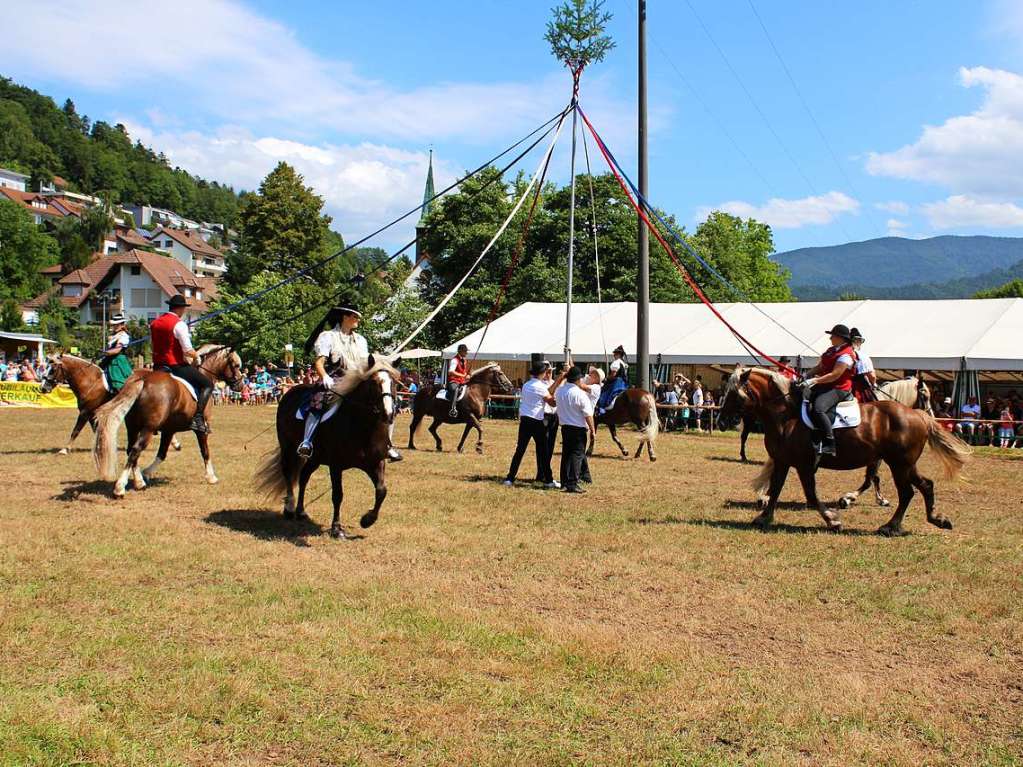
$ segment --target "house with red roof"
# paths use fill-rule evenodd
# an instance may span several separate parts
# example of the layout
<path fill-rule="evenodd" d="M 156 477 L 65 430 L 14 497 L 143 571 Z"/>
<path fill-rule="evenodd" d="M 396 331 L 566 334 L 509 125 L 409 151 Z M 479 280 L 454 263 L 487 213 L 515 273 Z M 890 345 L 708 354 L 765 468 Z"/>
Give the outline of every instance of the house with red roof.
<path fill-rule="evenodd" d="M 212 279 L 197 276 L 169 255 L 135 249 L 98 256 L 93 262 L 56 280 L 48 290 L 22 305 L 22 313 L 26 322 L 37 320 L 39 309 L 55 296 L 67 307 L 75 311 L 81 323 L 102 322 L 105 302 L 99 297 L 108 291 L 107 316 L 120 311 L 139 321 L 150 321 L 166 311 L 166 302 L 174 295 L 181 294 L 189 303 L 187 317 L 199 316 L 208 310 L 208 302 L 216 297 L 216 287 Z"/>
<path fill-rule="evenodd" d="M 220 278 L 227 270 L 224 254 L 204 240 L 195 230 L 166 227 L 161 226 L 149 237 L 149 244 L 168 253 L 196 276 Z"/>

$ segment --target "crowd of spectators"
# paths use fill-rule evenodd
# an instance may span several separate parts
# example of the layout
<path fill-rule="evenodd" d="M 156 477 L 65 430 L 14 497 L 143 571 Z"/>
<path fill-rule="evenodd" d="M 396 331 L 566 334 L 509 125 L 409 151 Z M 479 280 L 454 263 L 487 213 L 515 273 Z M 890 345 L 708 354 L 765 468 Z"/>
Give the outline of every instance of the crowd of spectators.
<path fill-rule="evenodd" d="M 718 404 L 723 396 L 727 376 L 723 376 L 721 385 L 716 391 L 704 384 L 702 376 L 696 375 L 692 381 L 680 373 L 676 373 L 670 383 L 653 382 L 662 429 L 666 431 L 692 431 L 699 432 L 712 430 Z"/>
<path fill-rule="evenodd" d="M 36 360 L 26 356 L 9 360 L 4 356 L 0 356 L 0 381 L 11 382 L 38 382 L 44 379 L 48 371 L 48 364 L 45 359 Z"/>
<path fill-rule="evenodd" d="M 977 396 L 970 396 L 956 414 L 951 397 L 943 397 L 935 409 L 935 414 L 945 427 L 970 444 L 1006 448 L 1023 447 L 1023 401 L 1017 391 L 1012 390 L 1004 397 L 996 397 L 990 393 L 982 404 Z"/>

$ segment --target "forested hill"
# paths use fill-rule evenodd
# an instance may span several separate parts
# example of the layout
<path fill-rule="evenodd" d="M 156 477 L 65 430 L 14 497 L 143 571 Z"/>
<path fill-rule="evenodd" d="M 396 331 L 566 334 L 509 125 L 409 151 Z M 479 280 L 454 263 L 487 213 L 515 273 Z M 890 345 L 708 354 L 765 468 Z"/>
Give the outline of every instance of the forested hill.
<path fill-rule="evenodd" d="M 803 299 L 826 299 L 849 293 L 878 298 L 923 298 L 966 297 L 979 290 L 998 285 L 1023 273 L 1023 238 L 979 236 L 941 236 L 919 240 L 891 237 L 833 246 L 805 248 L 776 254 L 772 259 L 788 268 L 792 274 L 790 285 L 794 295 Z"/>
<path fill-rule="evenodd" d="M 99 121 L 92 123 L 87 116 L 80 115 L 69 98 L 61 108 L 49 97 L 0 76 L 0 166 L 30 174 L 35 185 L 40 179 L 48 181 L 56 174 L 66 180 L 71 190 L 94 195 L 106 195 L 123 204 L 142 203 L 169 209 L 194 220 L 235 225 L 240 197 L 231 187 L 202 179 L 170 165 L 166 158 L 137 142 L 133 144 L 124 127 Z"/>

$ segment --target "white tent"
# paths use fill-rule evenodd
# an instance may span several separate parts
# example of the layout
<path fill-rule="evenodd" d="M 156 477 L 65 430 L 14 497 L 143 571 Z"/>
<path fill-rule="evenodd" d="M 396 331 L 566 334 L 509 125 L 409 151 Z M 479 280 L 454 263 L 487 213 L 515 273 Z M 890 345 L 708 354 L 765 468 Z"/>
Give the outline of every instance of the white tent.
<path fill-rule="evenodd" d="M 714 305 L 724 317 L 759 349 L 773 356 L 801 357 L 809 365 L 828 345 L 826 329 L 839 322 L 859 329 L 867 340 L 864 348 L 879 369 L 959 370 L 965 358 L 966 369 L 989 371 L 1023 371 L 1023 299 L 990 299 L 982 300 L 877 300 L 749 304 L 723 303 Z M 719 319 L 703 304 L 650 304 L 650 361 L 666 364 L 728 364 L 752 362 L 749 354 Z M 487 360 L 528 360 L 531 353 L 541 353 L 550 360 L 561 360 L 565 326 L 564 303 L 525 303 L 491 323 L 478 357 Z M 636 307 L 635 303 L 588 303 L 572 304 L 572 353 L 579 360 L 597 360 L 621 343 L 635 359 Z M 458 343 L 465 343 L 474 354 L 482 336 L 482 328 L 444 349 L 446 358 L 454 354 Z"/>

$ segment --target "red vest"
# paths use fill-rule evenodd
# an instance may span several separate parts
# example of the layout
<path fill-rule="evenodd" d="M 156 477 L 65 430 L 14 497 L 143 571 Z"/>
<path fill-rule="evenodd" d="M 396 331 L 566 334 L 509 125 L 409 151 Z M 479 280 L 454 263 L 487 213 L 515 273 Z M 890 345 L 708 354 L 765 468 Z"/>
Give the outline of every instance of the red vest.
<path fill-rule="evenodd" d="M 173 331 L 178 322 L 182 321 L 174 312 L 167 312 L 152 322 L 150 328 L 153 351 L 153 362 L 154 368 L 163 365 L 171 366 L 187 364 L 181 345 L 175 337 Z"/>
<path fill-rule="evenodd" d="M 455 370 L 448 373 L 448 381 L 459 385 L 466 383 L 468 379 L 468 365 L 466 360 L 458 356 L 454 358 L 456 365 Z"/>
<path fill-rule="evenodd" d="M 829 390 L 833 389 L 847 392 L 851 391 L 854 374 L 856 355 L 854 350 L 850 344 L 845 344 L 837 348 L 831 347 L 821 356 L 818 371 L 819 376 L 825 375 L 832 372 L 835 367 L 839 357 L 846 353 L 853 360 L 853 364 L 848 367 L 838 379 L 823 387 Z"/>

